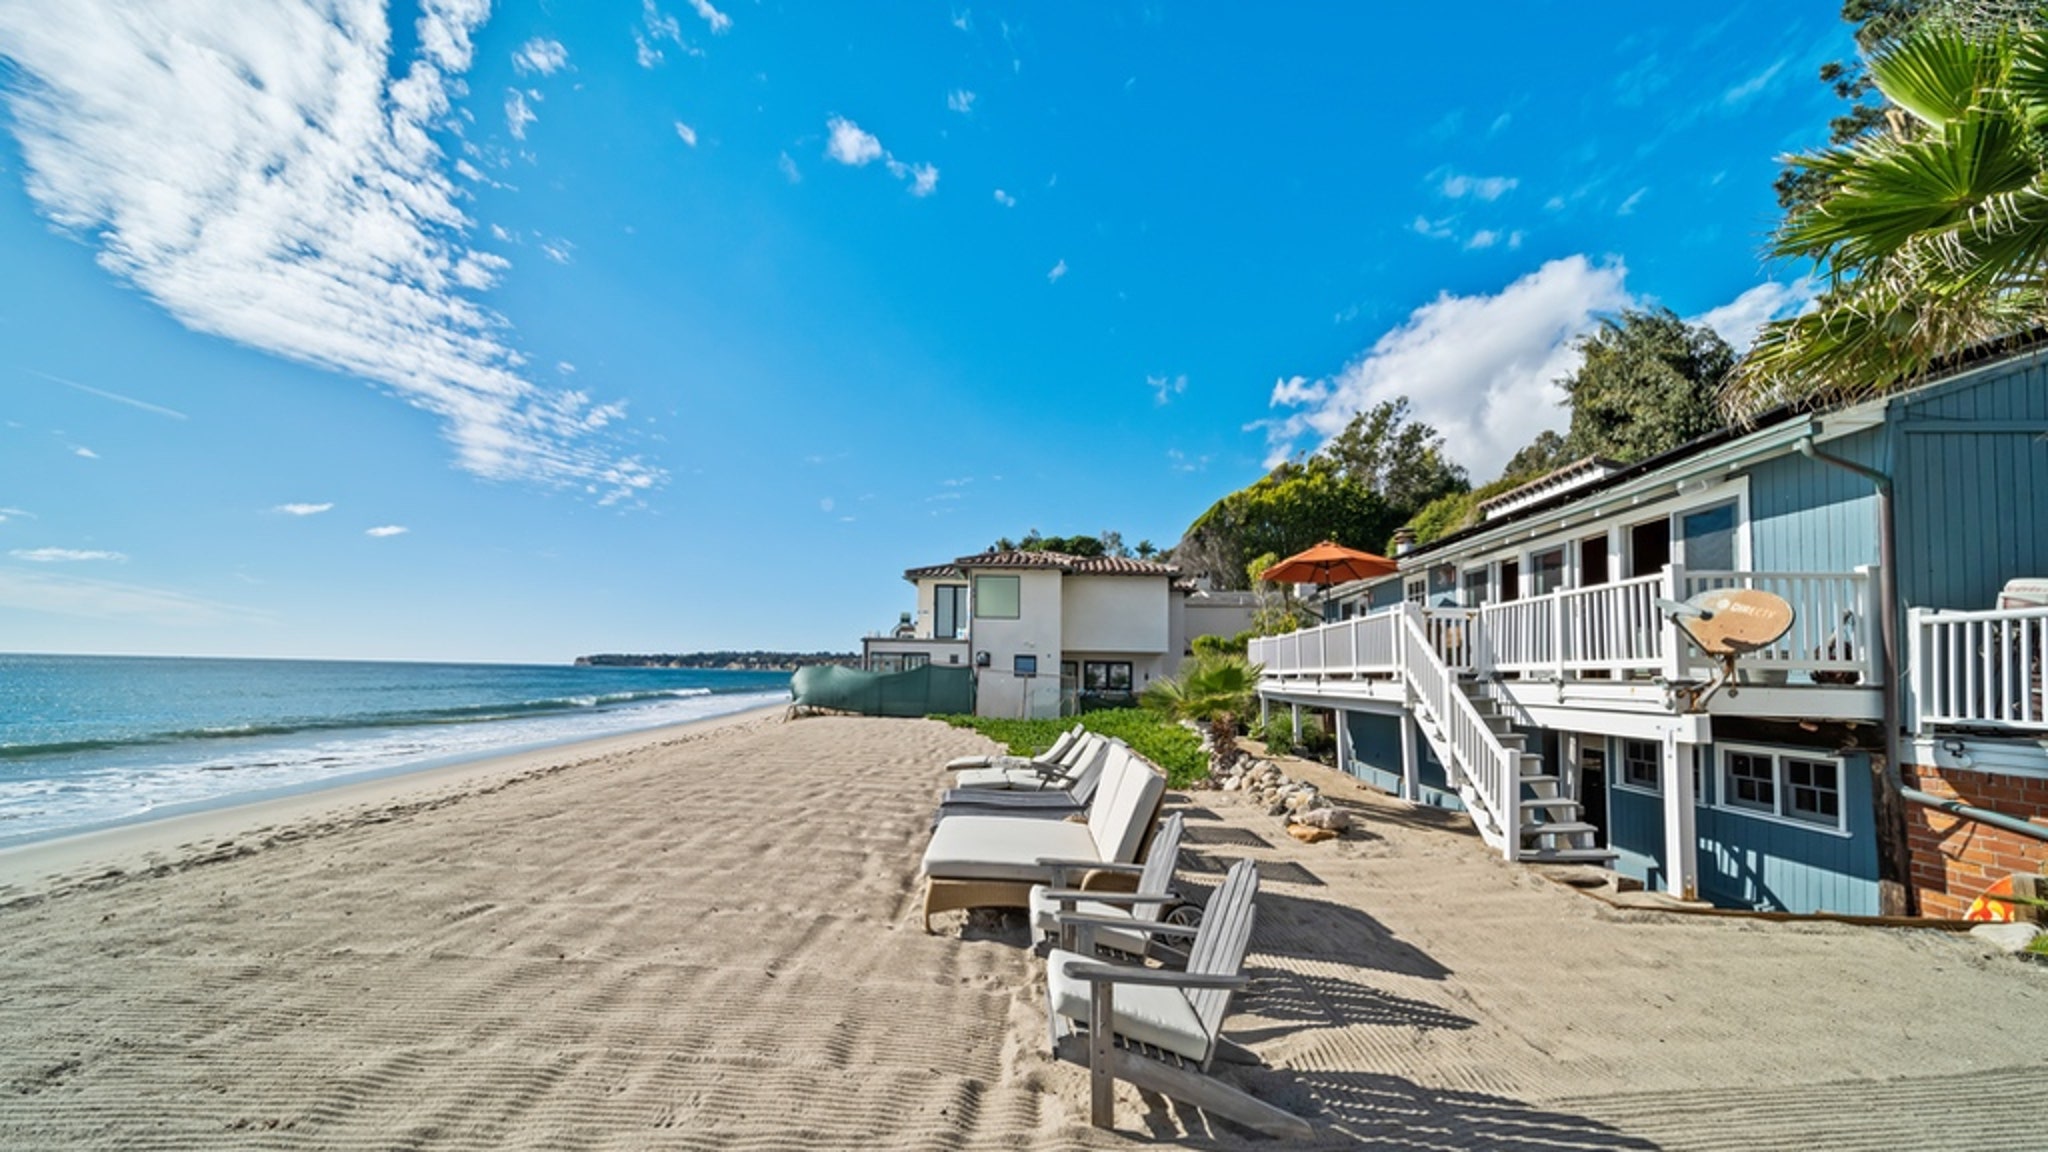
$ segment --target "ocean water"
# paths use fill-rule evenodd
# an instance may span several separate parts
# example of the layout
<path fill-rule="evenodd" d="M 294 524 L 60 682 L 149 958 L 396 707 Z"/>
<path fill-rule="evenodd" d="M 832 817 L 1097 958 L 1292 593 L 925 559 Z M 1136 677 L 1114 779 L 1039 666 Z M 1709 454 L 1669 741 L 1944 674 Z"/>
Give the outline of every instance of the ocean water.
<path fill-rule="evenodd" d="M 557 666 L 24 655 L 0 654 L 0 846 L 374 776 L 694 720 L 788 701 L 788 673 Z"/>

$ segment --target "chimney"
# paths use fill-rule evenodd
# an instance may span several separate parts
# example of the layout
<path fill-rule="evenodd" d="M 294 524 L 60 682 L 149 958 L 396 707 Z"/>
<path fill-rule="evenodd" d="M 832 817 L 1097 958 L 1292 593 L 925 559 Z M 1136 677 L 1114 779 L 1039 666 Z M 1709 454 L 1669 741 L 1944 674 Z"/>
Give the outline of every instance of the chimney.
<path fill-rule="evenodd" d="M 1416 542 L 1416 534 L 1412 528 L 1404 526 L 1396 530 L 1393 539 L 1394 556 L 1398 558 L 1406 555 L 1414 549 Z"/>

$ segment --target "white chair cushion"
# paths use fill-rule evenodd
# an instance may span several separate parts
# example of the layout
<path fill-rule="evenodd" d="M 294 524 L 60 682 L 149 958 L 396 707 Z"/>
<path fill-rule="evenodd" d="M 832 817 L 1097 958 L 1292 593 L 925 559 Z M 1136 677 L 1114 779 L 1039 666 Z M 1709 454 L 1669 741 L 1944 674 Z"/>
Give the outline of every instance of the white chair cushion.
<path fill-rule="evenodd" d="M 1114 989 L 1114 1032 L 1200 1062 L 1208 1056 L 1209 1039 L 1186 995 L 1180 989 L 1121 984 Z M 1082 1022 L 1089 1021 L 1091 986 L 1087 981 L 1067 975 L 1066 966 L 1074 962 L 1099 962 L 1056 948 L 1047 957 L 1047 978 L 1053 1011 Z"/>
<path fill-rule="evenodd" d="M 1061 910 L 1058 901 L 1047 895 L 1050 890 L 1046 885 L 1035 885 L 1029 893 L 1029 905 L 1032 927 L 1038 932 L 1056 935 L 1060 929 L 1056 917 Z M 1095 941 L 1104 946 L 1135 955 L 1145 953 L 1150 938 L 1146 933 L 1096 926 L 1093 930 Z M 1075 911 L 1083 915 L 1128 918 L 1128 907 L 1080 899 L 1075 904 Z"/>
<path fill-rule="evenodd" d="M 956 770 L 988 767 L 993 758 L 989 755 L 960 756 L 949 761 L 945 766 L 946 770 Z"/>
<path fill-rule="evenodd" d="M 1049 882 L 1050 870 L 1037 864 L 1039 857 L 1095 859 L 1094 844 L 1085 825 L 1058 820 L 1000 816 L 952 815 L 939 820 L 923 858 L 923 874 L 940 879 L 977 879 Z"/>
<path fill-rule="evenodd" d="M 973 769 L 957 773 L 952 786 L 959 788 L 990 790 L 1039 791 L 1049 786 L 1036 769 L 1015 767 L 993 766 L 985 768 Z"/>

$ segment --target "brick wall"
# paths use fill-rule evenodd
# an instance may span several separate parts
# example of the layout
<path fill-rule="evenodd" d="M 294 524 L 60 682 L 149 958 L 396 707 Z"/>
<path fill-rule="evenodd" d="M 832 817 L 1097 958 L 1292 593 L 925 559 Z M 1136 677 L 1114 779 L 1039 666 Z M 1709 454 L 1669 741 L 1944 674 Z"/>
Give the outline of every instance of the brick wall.
<path fill-rule="evenodd" d="M 1993 879 L 2017 872 L 2040 872 L 2048 861 L 2048 843 L 1909 802 L 1906 811 L 1912 858 L 1912 877 L 1923 916 L 1958 918 Z M 1904 766 L 1907 785 L 1937 796 L 1988 809 L 2048 827 L 2048 779 L 1908 763 Z"/>

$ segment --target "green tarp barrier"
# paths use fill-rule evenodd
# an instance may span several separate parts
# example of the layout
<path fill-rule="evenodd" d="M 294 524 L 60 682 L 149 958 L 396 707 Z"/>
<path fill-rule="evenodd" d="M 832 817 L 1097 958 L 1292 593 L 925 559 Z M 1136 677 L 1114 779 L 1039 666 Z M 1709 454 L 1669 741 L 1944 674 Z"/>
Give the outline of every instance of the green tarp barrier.
<path fill-rule="evenodd" d="M 964 714 L 973 712 L 971 672 L 965 667 L 927 666 L 898 673 L 879 674 L 831 665 L 811 665 L 797 669 L 791 680 L 795 706 L 822 708 L 874 716 L 917 717 L 933 714 Z"/>

